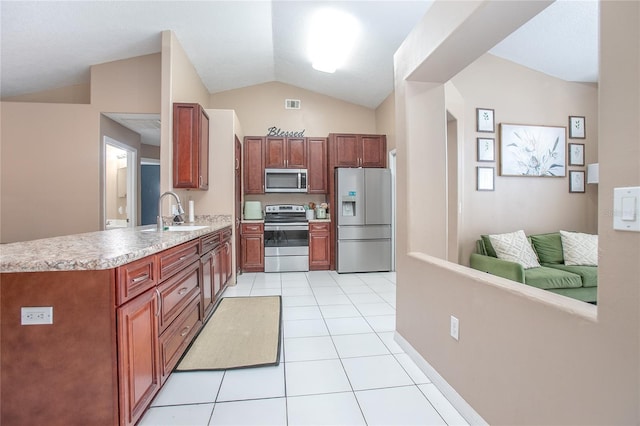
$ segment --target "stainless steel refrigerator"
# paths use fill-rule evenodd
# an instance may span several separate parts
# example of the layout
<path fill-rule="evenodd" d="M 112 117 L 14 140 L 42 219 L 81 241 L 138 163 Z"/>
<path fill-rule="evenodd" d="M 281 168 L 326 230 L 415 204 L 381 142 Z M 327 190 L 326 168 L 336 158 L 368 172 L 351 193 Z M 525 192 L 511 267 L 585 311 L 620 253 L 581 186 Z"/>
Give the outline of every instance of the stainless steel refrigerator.
<path fill-rule="evenodd" d="M 337 215 L 336 262 L 337 273 L 358 272 L 391 271 L 391 175 L 389 169 L 371 168 L 336 168 L 335 173 L 336 197 L 337 205 L 333 212 Z"/>

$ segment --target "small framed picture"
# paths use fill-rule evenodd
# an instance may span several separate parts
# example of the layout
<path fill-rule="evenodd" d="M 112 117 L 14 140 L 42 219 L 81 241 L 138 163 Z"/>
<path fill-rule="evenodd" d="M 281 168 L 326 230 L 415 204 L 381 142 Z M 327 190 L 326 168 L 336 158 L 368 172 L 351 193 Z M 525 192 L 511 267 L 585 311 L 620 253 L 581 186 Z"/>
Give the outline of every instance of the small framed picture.
<path fill-rule="evenodd" d="M 569 193 L 585 193 L 585 171 L 577 171 L 571 170 L 573 171 L 569 171 Z"/>
<path fill-rule="evenodd" d="M 495 161 L 495 138 L 477 138 L 477 162 L 491 162 Z"/>
<path fill-rule="evenodd" d="M 584 154 L 584 150 L 585 144 L 576 144 L 568 143 L 569 155 L 569 166 L 585 166 Z"/>
<path fill-rule="evenodd" d="M 569 138 L 576 139 L 585 139 L 586 137 L 585 120 L 585 116 L 569 116 Z"/>
<path fill-rule="evenodd" d="M 495 187 L 495 167 L 477 167 L 477 191 L 494 191 Z"/>
<path fill-rule="evenodd" d="M 482 132 L 495 133 L 494 109 L 477 108 L 477 132 Z"/>

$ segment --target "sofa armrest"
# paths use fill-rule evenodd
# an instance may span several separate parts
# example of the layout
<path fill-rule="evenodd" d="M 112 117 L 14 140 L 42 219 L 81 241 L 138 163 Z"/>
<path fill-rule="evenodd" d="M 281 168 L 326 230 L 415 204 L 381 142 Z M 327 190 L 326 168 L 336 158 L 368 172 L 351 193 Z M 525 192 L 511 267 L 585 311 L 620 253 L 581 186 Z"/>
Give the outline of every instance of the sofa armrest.
<path fill-rule="evenodd" d="M 522 283 L 526 282 L 525 281 L 524 267 L 521 264 L 504 260 L 497 258 L 476 253 L 472 253 L 470 259 L 470 266 L 475 269 L 508 279 Z"/>

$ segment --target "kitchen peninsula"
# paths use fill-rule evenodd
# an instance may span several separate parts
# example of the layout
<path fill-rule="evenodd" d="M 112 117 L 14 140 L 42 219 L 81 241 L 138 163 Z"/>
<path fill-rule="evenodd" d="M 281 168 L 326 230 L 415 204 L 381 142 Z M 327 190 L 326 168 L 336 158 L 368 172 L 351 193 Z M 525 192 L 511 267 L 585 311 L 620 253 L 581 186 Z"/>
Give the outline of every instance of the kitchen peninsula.
<path fill-rule="evenodd" d="M 1 424 L 8 425 L 57 423 L 66 424 L 132 425 L 137 422 L 209 315 L 226 284 L 232 281 L 231 254 L 231 216 L 201 216 L 197 224 L 159 233 L 151 226 L 86 233 L 3 245 L 0 249 L 1 349 Z M 22 314 L 25 307 L 53 308 L 51 318 L 35 318 L 44 324 L 26 325 L 34 319 Z"/>

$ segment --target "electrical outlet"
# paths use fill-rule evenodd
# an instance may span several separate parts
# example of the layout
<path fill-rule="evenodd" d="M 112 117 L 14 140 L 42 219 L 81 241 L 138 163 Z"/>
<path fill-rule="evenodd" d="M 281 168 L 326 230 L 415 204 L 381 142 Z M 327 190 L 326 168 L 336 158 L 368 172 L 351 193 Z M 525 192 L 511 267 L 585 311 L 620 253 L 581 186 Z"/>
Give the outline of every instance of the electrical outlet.
<path fill-rule="evenodd" d="M 53 324 L 53 307 L 21 307 L 21 325 L 34 325 L 49 324 Z"/>
<path fill-rule="evenodd" d="M 459 339 L 459 321 L 457 317 L 451 316 L 450 319 L 450 333 L 451 337 L 455 339 L 457 342 Z"/>

